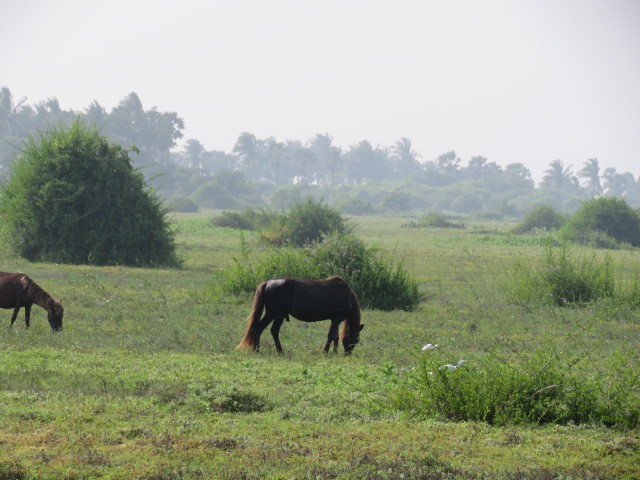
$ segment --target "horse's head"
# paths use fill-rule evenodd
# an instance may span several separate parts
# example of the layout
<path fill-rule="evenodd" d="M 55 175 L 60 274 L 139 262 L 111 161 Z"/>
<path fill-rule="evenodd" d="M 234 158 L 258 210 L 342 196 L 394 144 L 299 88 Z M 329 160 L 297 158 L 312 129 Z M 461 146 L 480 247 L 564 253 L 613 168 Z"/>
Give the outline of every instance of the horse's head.
<path fill-rule="evenodd" d="M 346 355 L 350 355 L 355 347 L 359 342 L 359 335 L 365 324 L 358 324 L 360 325 L 356 328 L 349 329 L 346 335 L 342 341 L 344 349 Z"/>
<path fill-rule="evenodd" d="M 48 320 L 53 331 L 58 331 L 62 329 L 62 321 L 64 313 L 64 309 L 60 302 L 54 300 L 51 307 L 48 311 Z"/>

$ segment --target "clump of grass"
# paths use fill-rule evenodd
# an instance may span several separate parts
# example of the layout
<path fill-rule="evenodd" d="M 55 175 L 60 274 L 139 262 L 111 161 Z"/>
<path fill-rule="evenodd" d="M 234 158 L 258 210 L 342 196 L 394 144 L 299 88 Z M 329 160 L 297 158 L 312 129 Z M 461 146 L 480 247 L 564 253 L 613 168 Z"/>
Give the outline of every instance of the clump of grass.
<path fill-rule="evenodd" d="M 450 228 L 461 229 L 465 228 L 464 224 L 457 222 L 453 222 L 449 220 L 442 214 L 434 212 L 426 212 L 417 220 L 412 220 L 402 225 L 402 228 Z"/>
<path fill-rule="evenodd" d="M 522 261 L 516 261 L 509 280 L 508 293 L 512 301 L 520 304 L 553 303 L 560 306 L 571 305 L 579 305 L 605 298 L 614 299 L 632 305 L 640 304 L 637 278 L 631 283 L 616 282 L 613 262 L 608 254 L 599 259 L 595 253 L 578 255 L 573 253 L 566 243 L 557 248 L 547 244 L 541 267 L 535 268 Z"/>
<path fill-rule="evenodd" d="M 235 387 L 226 387 L 212 383 L 194 385 L 191 389 L 189 400 L 192 405 L 198 410 L 203 412 L 220 413 L 241 413 L 264 412 L 271 408 L 267 401 L 260 395 L 247 390 L 241 390 Z"/>
<path fill-rule="evenodd" d="M 338 275 L 348 282 L 356 294 L 362 307 L 386 310 L 400 309 L 410 311 L 419 304 L 420 298 L 416 279 L 405 270 L 402 265 L 375 248 L 366 246 L 363 241 L 352 235 L 332 234 L 322 240 L 302 248 L 284 247 L 271 249 L 267 255 L 253 261 L 246 243 L 242 238 L 240 256 L 235 258 L 233 267 L 224 272 L 221 287 L 225 292 L 233 294 L 252 293 L 259 282 L 272 278 L 292 277 L 318 279 Z"/>
<path fill-rule="evenodd" d="M 638 391 L 639 380 L 637 375 L 614 376 L 605 380 L 600 377 L 588 378 L 574 371 L 573 365 L 564 365 L 556 353 L 537 350 L 524 366 L 513 366 L 497 359 L 485 359 L 482 365 L 471 361 L 454 365 L 444 365 L 441 355 L 428 351 L 422 356 L 418 367 L 409 382 L 400 387 L 393 398 L 393 406 L 419 414 L 457 421 L 479 421 L 494 425 L 591 423 L 632 428 L 637 427 L 640 413 L 640 395 Z M 627 365 L 619 371 L 629 370 Z"/>

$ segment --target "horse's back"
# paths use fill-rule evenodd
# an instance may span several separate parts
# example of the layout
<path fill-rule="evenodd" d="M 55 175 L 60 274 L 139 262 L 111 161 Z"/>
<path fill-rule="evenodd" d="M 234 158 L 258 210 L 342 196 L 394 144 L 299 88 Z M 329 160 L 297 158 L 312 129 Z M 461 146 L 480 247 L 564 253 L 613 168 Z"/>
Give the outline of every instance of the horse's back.
<path fill-rule="evenodd" d="M 346 282 L 338 277 L 333 277 L 323 280 L 309 280 L 290 278 L 274 279 L 267 282 L 265 293 L 266 307 L 277 315 L 291 315 L 299 320 L 314 322 L 348 315 L 357 304 L 354 294 Z"/>
<path fill-rule="evenodd" d="M 13 308 L 20 305 L 23 301 L 21 293 L 23 293 L 25 289 L 25 283 L 29 281 L 29 278 L 24 274 L 19 272 L 15 273 L 9 272 L 0 272 L 0 308 Z"/>

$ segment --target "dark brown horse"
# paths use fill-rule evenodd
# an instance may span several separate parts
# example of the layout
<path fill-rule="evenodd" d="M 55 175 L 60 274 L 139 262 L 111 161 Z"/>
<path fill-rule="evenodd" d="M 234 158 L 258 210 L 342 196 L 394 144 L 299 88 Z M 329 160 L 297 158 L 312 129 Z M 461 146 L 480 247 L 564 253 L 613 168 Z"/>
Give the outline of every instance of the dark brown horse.
<path fill-rule="evenodd" d="M 284 320 L 289 320 L 289 314 L 300 321 L 313 322 L 329 319 L 331 324 L 324 349 L 328 353 L 331 343 L 335 344 L 333 351 L 337 351 L 339 324 L 344 321 L 340 337 L 346 354 L 350 354 L 359 340 L 359 334 L 364 325 L 360 323 L 360 308 L 356 295 L 345 281 L 338 277 L 332 277 L 325 280 L 305 280 L 289 278 L 268 280 L 259 284 L 256 290 L 244 337 L 237 349 L 258 350 L 261 335 L 265 328 L 272 322 L 271 332 L 278 352 L 283 352 L 279 339 L 279 332 Z"/>
<path fill-rule="evenodd" d="M 35 304 L 45 309 L 48 313 L 48 320 L 51 327 L 54 331 L 62 330 L 62 321 L 64 310 L 61 304 L 55 300 L 45 291 L 26 275 L 22 273 L 12 273 L 0 272 L 0 308 L 8 309 L 12 308 L 14 309 L 10 325 L 12 326 L 16 319 L 20 308 L 24 307 L 25 311 L 25 321 L 27 329 L 30 325 L 30 314 L 32 305 Z"/>

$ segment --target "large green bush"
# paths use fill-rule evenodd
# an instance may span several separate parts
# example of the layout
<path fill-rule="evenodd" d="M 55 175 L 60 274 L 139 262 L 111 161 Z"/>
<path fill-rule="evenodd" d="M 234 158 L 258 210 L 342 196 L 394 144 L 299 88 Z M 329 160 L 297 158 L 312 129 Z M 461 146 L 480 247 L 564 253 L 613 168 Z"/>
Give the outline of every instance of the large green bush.
<path fill-rule="evenodd" d="M 558 230 L 564 225 L 564 217 L 556 211 L 553 207 L 546 205 L 542 205 L 537 207 L 527 214 L 524 218 L 512 231 L 519 234 L 540 231 L 545 231 Z"/>
<path fill-rule="evenodd" d="M 598 246 L 610 246 L 610 242 L 605 238 L 608 237 L 616 242 L 629 244 L 635 247 L 640 247 L 640 214 L 628 205 L 625 200 L 613 197 L 601 197 L 584 202 L 580 208 L 570 219 L 562 230 L 563 237 L 584 244 L 594 244 Z"/>
<path fill-rule="evenodd" d="M 0 213 L 5 234 L 18 254 L 32 261 L 48 261 L 83 264 L 122 264 L 138 266 L 173 265 L 177 263 L 174 237 L 169 225 L 165 209 L 156 194 L 146 186 L 142 173 L 132 167 L 129 151 L 111 143 L 94 128 L 77 121 L 71 126 L 54 129 L 45 134 L 29 138 L 23 150 L 13 165 L 10 180 L 2 191 L 0 199 Z"/>

